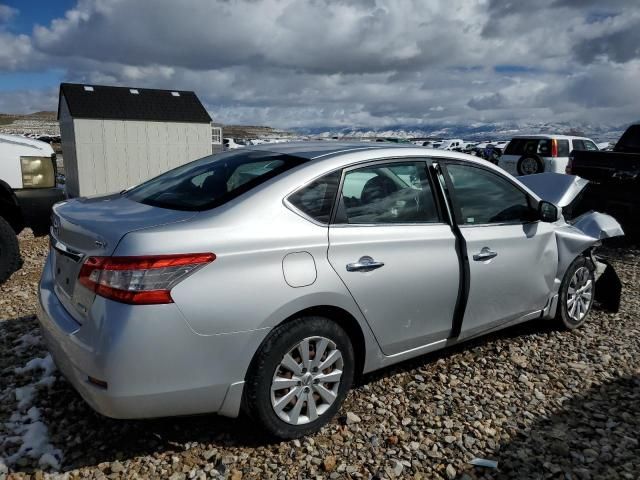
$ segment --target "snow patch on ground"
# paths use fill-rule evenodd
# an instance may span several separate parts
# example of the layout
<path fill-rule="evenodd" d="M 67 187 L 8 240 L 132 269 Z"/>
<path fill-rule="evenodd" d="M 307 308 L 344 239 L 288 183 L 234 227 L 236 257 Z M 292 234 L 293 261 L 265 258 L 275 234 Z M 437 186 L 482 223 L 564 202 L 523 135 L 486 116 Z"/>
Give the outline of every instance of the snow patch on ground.
<path fill-rule="evenodd" d="M 28 348 L 32 346 L 36 346 L 41 344 L 42 338 L 35 329 L 30 332 L 24 334 L 19 337 L 14 343 L 14 348 L 16 352 L 21 353 Z"/>
<path fill-rule="evenodd" d="M 57 379 L 53 374 L 57 370 L 51 357 L 48 353 L 45 357 L 32 359 L 26 363 L 24 367 L 14 368 L 16 374 L 29 376 L 32 381 L 28 384 L 14 389 L 13 393 L 17 402 L 16 409 L 5 424 L 3 430 L 9 433 L 5 438 L 0 437 L 1 453 L 15 452 L 4 458 L 0 457 L 0 474 L 6 469 L 24 457 L 37 459 L 40 467 L 59 470 L 63 456 L 61 450 L 54 447 L 50 442 L 48 428 L 41 418 L 41 412 L 34 404 L 38 391 L 50 388 Z M 26 338 L 25 343 L 29 345 L 32 340 L 28 333 L 20 338 Z M 9 397 L 11 392 L 3 391 L 3 401 Z M 20 348 L 17 344 L 16 348 Z"/>
<path fill-rule="evenodd" d="M 52 375 L 51 374 L 57 369 L 50 354 L 49 354 L 42 358 L 34 358 L 27 362 L 27 364 L 23 367 L 19 367 L 14 369 L 15 373 L 20 374 L 24 374 L 39 369 L 43 370 L 42 379 Z"/>

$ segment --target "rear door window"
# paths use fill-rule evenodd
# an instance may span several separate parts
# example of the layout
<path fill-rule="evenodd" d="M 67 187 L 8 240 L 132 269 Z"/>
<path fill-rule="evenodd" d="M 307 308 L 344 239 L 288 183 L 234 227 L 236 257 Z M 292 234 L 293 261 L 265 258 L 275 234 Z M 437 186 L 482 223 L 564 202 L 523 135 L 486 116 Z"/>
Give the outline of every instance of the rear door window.
<path fill-rule="evenodd" d="M 290 195 L 288 198 L 289 203 L 308 216 L 321 223 L 328 223 L 340 181 L 341 175 L 341 170 L 328 174 L 316 180 Z"/>
<path fill-rule="evenodd" d="M 597 146 L 591 141 L 587 140 L 574 139 L 572 142 L 573 146 L 573 150 L 581 150 L 594 151 L 598 150 Z"/>
<path fill-rule="evenodd" d="M 557 152 L 558 157 L 568 157 L 570 152 L 569 141 L 567 140 L 557 140 L 558 152 L 558 154 Z"/>
<path fill-rule="evenodd" d="M 344 176 L 341 199 L 341 204 L 336 216 L 336 223 L 361 224 L 385 224 L 428 223 L 440 221 L 429 179 L 427 175 L 425 162 L 409 162 L 384 164 L 364 167 L 347 171 Z"/>
<path fill-rule="evenodd" d="M 261 151 L 242 150 L 238 152 L 229 152 L 204 158 L 179 167 L 163 174 L 136 187 L 126 193 L 127 198 L 140 203 L 167 209 L 194 211 L 203 211 L 219 206 L 294 167 L 303 163 L 305 159 L 276 153 Z"/>

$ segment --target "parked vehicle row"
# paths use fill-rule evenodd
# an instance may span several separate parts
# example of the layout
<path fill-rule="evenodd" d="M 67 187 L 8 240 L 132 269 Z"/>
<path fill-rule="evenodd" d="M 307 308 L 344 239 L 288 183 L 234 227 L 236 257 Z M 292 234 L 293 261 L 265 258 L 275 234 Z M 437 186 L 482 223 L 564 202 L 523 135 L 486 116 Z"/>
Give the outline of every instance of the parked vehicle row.
<path fill-rule="evenodd" d="M 39 319 L 45 339 L 61 371 L 94 409 L 111 418 L 139 418 L 216 412 L 235 418 L 242 408 L 262 429 L 279 438 L 293 438 L 316 431 L 337 412 L 355 378 L 362 374 L 526 320 L 548 319 L 569 330 L 584 324 L 597 294 L 594 248 L 602 238 L 623 234 L 617 222 L 606 214 L 588 213 L 568 225 L 559 210 L 581 190 L 570 176 L 548 174 L 530 187 L 488 162 L 455 152 L 384 143 L 309 142 L 249 147 L 194 161 L 119 194 L 70 200 L 55 206 L 50 251 L 41 279 Z"/>

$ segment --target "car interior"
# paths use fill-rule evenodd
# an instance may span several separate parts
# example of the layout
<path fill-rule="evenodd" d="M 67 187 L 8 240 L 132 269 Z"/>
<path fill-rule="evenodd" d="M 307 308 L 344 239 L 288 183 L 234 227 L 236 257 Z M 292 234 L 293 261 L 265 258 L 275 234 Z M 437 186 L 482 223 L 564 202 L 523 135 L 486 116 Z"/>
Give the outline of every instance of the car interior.
<path fill-rule="evenodd" d="M 414 178 L 408 183 L 386 167 L 369 170 L 373 175 L 363 185 L 361 190 L 355 195 L 346 195 L 344 191 L 348 189 L 351 194 L 355 191 L 346 184 L 350 181 L 349 174 L 345 179 L 342 198 L 344 221 L 350 224 L 395 223 L 417 223 L 438 221 L 438 213 L 426 178 L 421 180 Z"/>

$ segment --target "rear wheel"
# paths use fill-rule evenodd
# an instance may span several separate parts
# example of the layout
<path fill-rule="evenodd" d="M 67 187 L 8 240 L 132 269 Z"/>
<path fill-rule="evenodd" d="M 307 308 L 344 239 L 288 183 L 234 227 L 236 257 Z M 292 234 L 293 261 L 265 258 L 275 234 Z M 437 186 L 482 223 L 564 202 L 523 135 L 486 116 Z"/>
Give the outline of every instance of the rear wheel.
<path fill-rule="evenodd" d="M 524 175 L 535 174 L 544 172 L 544 162 L 539 157 L 531 156 L 522 156 L 518 161 L 517 166 L 517 170 L 519 175 Z"/>
<path fill-rule="evenodd" d="M 560 289 L 559 298 L 559 304 L 556 316 L 556 320 L 561 327 L 568 329 L 578 328 L 585 322 L 593 304 L 595 296 L 595 269 L 593 263 L 582 255 L 574 260 L 567 270 Z"/>
<path fill-rule="evenodd" d="M 0 217 L 0 284 L 6 281 L 20 266 L 20 253 L 18 239 L 12 227 L 4 219 Z"/>
<path fill-rule="evenodd" d="M 346 332 L 336 323 L 326 318 L 312 316 L 300 318 L 275 328 L 260 347 L 253 360 L 246 378 L 244 405 L 245 413 L 258 422 L 270 434 L 282 439 L 295 438 L 315 432 L 330 420 L 338 410 L 352 384 L 355 364 L 353 348 Z"/>

